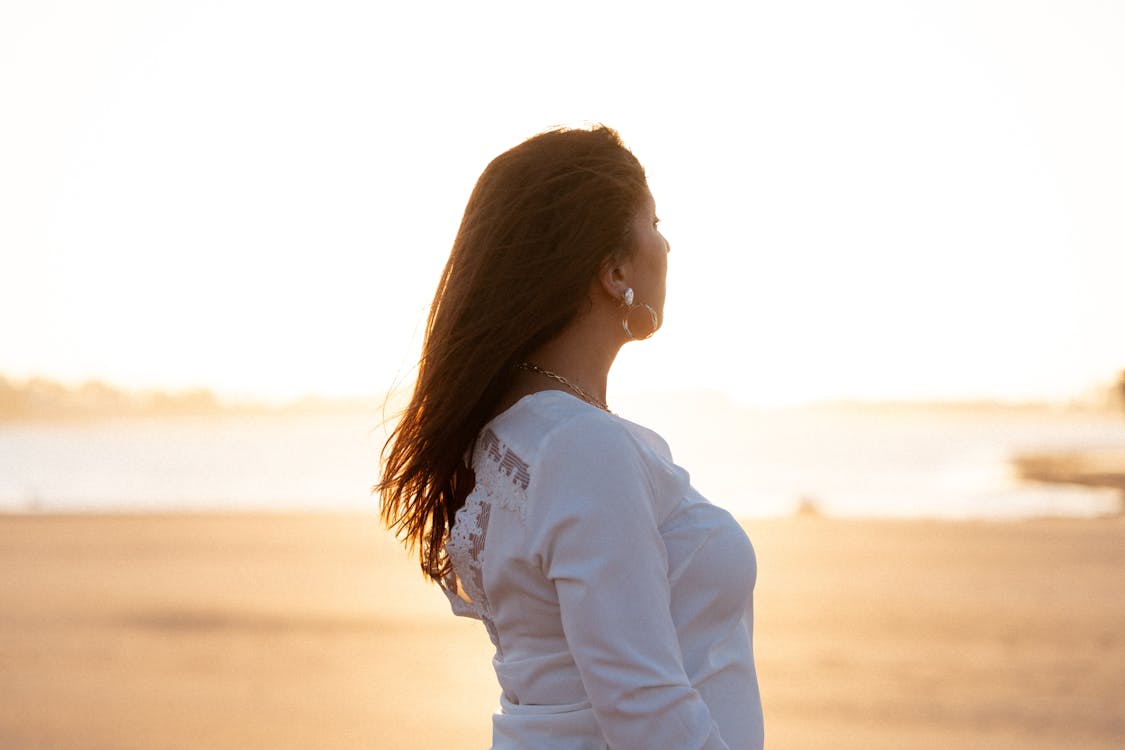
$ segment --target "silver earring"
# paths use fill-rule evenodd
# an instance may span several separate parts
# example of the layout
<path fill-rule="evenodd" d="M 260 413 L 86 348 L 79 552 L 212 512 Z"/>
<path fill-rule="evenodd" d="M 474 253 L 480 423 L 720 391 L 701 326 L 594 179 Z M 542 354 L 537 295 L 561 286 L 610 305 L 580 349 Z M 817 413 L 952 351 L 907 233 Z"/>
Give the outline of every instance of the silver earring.
<path fill-rule="evenodd" d="M 623 328 L 629 340 L 643 340 L 652 336 L 659 327 L 659 320 L 655 309 L 646 303 L 634 304 L 635 295 L 632 288 L 627 288 L 624 293 L 623 298 L 623 305 L 624 311 L 622 321 Z M 634 335 L 629 326 L 629 318 L 631 313 L 638 308 L 644 308 L 649 314 L 651 321 L 651 328 L 648 334 L 639 337 Z"/>

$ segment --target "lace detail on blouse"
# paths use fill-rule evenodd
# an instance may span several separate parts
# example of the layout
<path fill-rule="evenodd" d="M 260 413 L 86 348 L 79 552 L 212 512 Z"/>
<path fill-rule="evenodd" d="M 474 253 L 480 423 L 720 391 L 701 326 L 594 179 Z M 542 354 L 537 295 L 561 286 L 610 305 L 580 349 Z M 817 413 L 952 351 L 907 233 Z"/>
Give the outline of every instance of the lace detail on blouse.
<path fill-rule="evenodd" d="M 442 583 L 455 614 L 482 620 L 497 651 L 497 656 L 502 656 L 498 636 L 483 583 L 482 560 L 491 513 L 494 507 L 517 513 L 522 521 L 525 517 L 526 492 L 530 479 L 528 464 L 501 442 L 491 430 L 485 430 L 480 439 L 481 460 L 475 461 L 475 484 L 456 516 L 445 546 L 454 570 Z"/>
<path fill-rule="evenodd" d="M 479 489 L 488 495 L 490 500 L 495 502 L 505 509 L 516 511 L 523 520 L 525 516 L 526 491 L 530 483 L 529 465 L 500 441 L 493 431 L 489 429 L 484 431 L 481 440 L 481 446 L 488 461 L 481 461 L 477 467 L 475 490 Z"/>

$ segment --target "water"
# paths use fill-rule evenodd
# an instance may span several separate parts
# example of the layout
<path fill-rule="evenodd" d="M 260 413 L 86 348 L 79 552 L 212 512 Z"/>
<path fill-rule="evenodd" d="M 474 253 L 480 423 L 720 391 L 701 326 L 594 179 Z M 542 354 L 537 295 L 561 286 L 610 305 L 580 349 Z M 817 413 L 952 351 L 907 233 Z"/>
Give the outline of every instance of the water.
<path fill-rule="evenodd" d="M 381 431 L 370 432 L 377 419 L 363 415 L 304 415 L 300 416 L 234 416 L 195 418 L 139 418 L 77 424 L 19 423 L 0 426 L 0 508 L 58 511 L 367 509 L 377 507 L 367 490 L 376 480 Z"/>
<path fill-rule="evenodd" d="M 1007 411 L 957 413 L 805 411 L 753 412 L 718 404 L 647 401 L 620 410 L 622 414 L 662 432 L 697 487 L 714 502 L 742 517 L 788 515 L 804 500 L 828 515 L 933 518 L 1019 518 L 1045 515 L 1092 516 L 1119 510 L 1119 494 L 1113 490 L 1023 484 L 1012 474 L 1008 458 L 1019 452 L 1125 446 L 1125 420 L 1117 416 Z M 0 511 L 377 510 L 368 488 L 376 481 L 378 454 L 385 436 L 372 415 L 330 415 L 124 419 L 85 424 L 15 423 L 0 425 Z"/>
<path fill-rule="evenodd" d="M 1116 490 L 1022 483 L 1013 471 L 1010 458 L 1027 452 L 1125 447 L 1125 419 L 1113 414 L 1071 414 L 1009 410 L 969 411 L 792 410 L 751 413 L 730 408 L 667 407 L 643 411 L 650 424 L 679 442 L 671 444 L 677 461 L 692 473 L 694 484 L 709 498 L 740 516 L 766 516 L 792 513 L 805 500 L 827 515 L 846 516 L 928 518 L 1021 518 L 1047 515 L 1092 516 L 1119 511 L 1121 494 Z"/>

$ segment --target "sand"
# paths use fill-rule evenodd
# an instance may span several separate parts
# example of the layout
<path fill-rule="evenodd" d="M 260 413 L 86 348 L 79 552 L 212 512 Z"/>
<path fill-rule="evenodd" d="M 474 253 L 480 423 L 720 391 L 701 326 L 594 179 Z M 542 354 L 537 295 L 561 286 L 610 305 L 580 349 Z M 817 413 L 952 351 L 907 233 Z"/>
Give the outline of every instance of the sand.
<path fill-rule="evenodd" d="M 370 515 L 16 516 L 0 517 L 0 749 L 261 749 L 485 748 L 498 691 L 489 662 L 491 651 L 481 624 L 451 616 L 441 592 L 421 581 L 412 562 Z M 1125 523 L 1117 519 L 974 523 L 782 519 L 746 523 L 759 555 L 756 646 L 770 749 L 1115 748 L 1125 746 Z"/>

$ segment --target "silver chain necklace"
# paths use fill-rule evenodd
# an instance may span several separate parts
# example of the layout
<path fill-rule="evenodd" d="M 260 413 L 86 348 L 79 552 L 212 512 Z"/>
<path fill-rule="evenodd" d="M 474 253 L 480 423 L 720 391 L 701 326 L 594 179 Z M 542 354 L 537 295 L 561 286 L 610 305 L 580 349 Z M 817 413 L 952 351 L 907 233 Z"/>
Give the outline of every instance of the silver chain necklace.
<path fill-rule="evenodd" d="M 527 361 L 522 361 L 517 364 L 517 368 L 553 379 L 565 386 L 569 389 L 584 401 L 599 408 L 608 412 L 612 413 L 607 404 L 588 393 L 578 386 L 557 373 L 547 370 Z"/>

